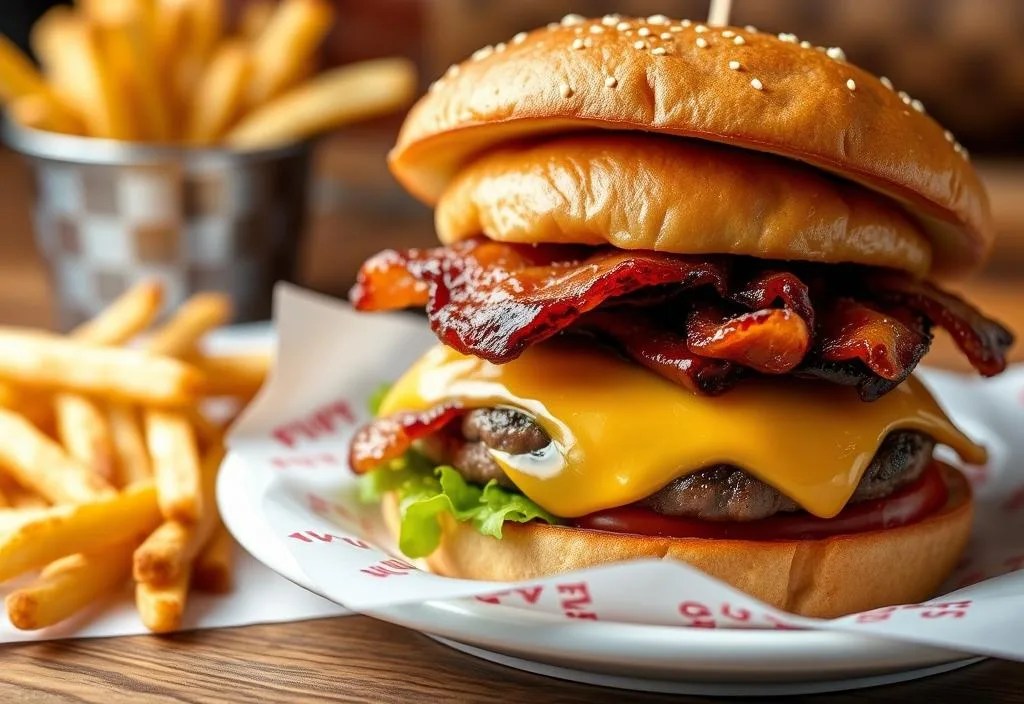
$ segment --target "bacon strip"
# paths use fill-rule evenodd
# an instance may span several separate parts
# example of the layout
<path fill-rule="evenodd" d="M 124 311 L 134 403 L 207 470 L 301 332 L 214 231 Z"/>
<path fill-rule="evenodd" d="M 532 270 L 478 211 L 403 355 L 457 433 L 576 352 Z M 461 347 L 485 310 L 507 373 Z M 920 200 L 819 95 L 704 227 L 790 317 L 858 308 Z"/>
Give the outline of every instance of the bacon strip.
<path fill-rule="evenodd" d="M 443 343 L 463 353 L 498 363 L 512 361 L 526 348 L 562 331 L 583 330 L 602 338 L 633 359 L 680 385 L 707 394 L 722 393 L 748 370 L 772 374 L 791 373 L 857 387 L 864 400 L 876 399 L 896 386 L 910 374 L 930 345 L 932 322 L 948 330 L 975 367 L 988 376 L 1003 370 L 1013 334 L 952 294 L 901 275 L 848 266 L 796 264 L 784 271 L 775 263 L 739 257 L 693 257 L 651 252 L 575 246 L 522 246 L 474 238 L 449 247 L 382 253 L 364 264 L 350 299 L 360 311 L 425 305 L 432 328 Z"/>
<path fill-rule="evenodd" d="M 404 260 L 390 251 L 371 259 L 364 265 L 350 299 L 358 310 L 376 310 L 393 307 L 387 294 L 379 290 L 380 283 L 400 278 L 391 272 L 397 266 L 419 281 L 426 281 L 430 288 L 427 310 L 432 328 L 442 342 L 461 352 L 497 363 L 512 361 L 529 346 L 540 342 L 570 326 L 578 317 L 610 300 L 642 289 L 670 284 L 678 291 L 708 285 L 725 294 L 729 268 L 724 258 L 697 258 L 650 252 L 633 252 L 609 248 L 591 249 L 586 259 L 562 260 L 570 251 L 560 248 L 549 255 L 544 247 L 524 247 L 470 239 L 458 247 L 415 250 Z M 412 287 L 404 279 L 399 287 L 402 294 Z M 401 294 L 395 297 L 401 307 L 409 299 Z"/>
<path fill-rule="evenodd" d="M 685 336 L 670 330 L 662 321 L 641 312 L 619 310 L 612 312 L 597 311 L 581 318 L 578 328 L 609 342 L 626 356 L 669 380 L 694 392 L 709 395 L 718 395 L 731 388 L 744 373 L 743 368 L 728 361 L 703 357 L 690 351 Z"/>
<path fill-rule="evenodd" d="M 443 404 L 422 412 L 408 411 L 378 418 L 360 428 L 350 446 L 349 462 L 354 472 L 360 474 L 373 470 L 382 463 L 401 457 L 418 440 L 424 439 L 435 434 L 461 415 L 462 410 L 457 404 Z"/>
<path fill-rule="evenodd" d="M 696 307 L 688 319 L 687 330 L 688 349 L 692 352 L 707 357 L 730 361 L 766 374 L 785 374 L 797 367 L 807 354 L 811 346 L 811 333 L 805 320 L 792 310 L 786 308 L 762 309 L 730 317 L 714 304 Z"/>
<path fill-rule="evenodd" d="M 997 322 L 985 316 L 964 300 L 929 283 L 890 274 L 873 276 L 873 289 L 881 300 L 890 301 L 921 313 L 938 326 L 946 330 L 974 367 L 984 376 L 991 376 L 1001 373 L 1007 365 L 1006 353 L 1014 340 L 1013 333 Z"/>

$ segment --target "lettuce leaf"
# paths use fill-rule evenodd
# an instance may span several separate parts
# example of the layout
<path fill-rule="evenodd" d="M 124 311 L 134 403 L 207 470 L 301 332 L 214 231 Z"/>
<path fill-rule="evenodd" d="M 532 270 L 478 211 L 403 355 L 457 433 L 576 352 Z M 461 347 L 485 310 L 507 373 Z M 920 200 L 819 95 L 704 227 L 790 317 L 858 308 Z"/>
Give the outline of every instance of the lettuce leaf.
<path fill-rule="evenodd" d="M 437 548 L 441 537 L 440 517 L 446 513 L 457 521 L 470 523 L 481 534 L 501 540 L 503 522 L 508 521 L 522 523 L 537 519 L 554 524 L 559 520 L 524 495 L 505 489 L 492 480 L 484 487 L 467 483 L 455 469 L 449 466 L 436 466 L 417 452 L 409 452 L 404 456 L 366 474 L 361 481 L 361 496 L 365 502 L 379 501 L 383 494 L 394 490 L 398 496 L 401 519 L 399 545 L 401 551 L 410 558 L 426 557 Z"/>

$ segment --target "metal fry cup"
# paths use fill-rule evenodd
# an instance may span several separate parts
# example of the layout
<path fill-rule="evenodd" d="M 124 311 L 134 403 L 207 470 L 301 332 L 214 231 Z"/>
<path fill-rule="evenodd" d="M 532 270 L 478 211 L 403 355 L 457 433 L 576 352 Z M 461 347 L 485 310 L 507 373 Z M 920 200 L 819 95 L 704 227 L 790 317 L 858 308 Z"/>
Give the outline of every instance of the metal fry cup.
<path fill-rule="evenodd" d="M 307 143 L 251 152 L 138 144 L 36 131 L 7 122 L 4 127 L 5 142 L 31 163 L 36 183 L 34 221 L 37 243 L 49 265 L 56 294 L 58 326 L 65 331 L 99 312 L 134 282 L 155 276 L 165 284 L 168 305 L 177 305 L 196 291 L 219 291 L 229 294 L 236 304 L 236 321 L 268 319 L 274 282 L 293 279 L 305 217 L 311 146 Z"/>

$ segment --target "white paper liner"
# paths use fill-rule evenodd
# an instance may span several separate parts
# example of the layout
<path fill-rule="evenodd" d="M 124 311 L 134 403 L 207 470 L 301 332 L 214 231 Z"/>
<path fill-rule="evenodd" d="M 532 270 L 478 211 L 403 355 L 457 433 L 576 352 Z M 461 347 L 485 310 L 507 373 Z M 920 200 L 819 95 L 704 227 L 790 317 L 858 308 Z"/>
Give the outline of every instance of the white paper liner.
<path fill-rule="evenodd" d="M 991 460 L 985 467 L 964 467 L 977 492 L 977 522 L 968 552 L 950 580 L 945 595 L 921 604 L 897 606 L 833 620 L 806 619 L 770 607 L 681 562 L 652 560 L 619 563 L 528 582 L 511 584 L 445 578 L 427 573 L 396 554 L 382 527 L 378 508 L 360 503 L 346 461 L 349 438 L 368 417 L 367 398 L 380 384 L 397 378 L 435 340 L 422 319 L 402 314 L 355 314 L 347 305 L 284 285 L 276 291 L 275 318 L 279 337 L 276 367 L 270 380 L 234 430 L 230 444 L 251 471 L 275 476 L 262 501 L 268 523 L 319 593 L 358 612 L 411 602 L 468 598 L 565 615 L 569 618 L 714 628 L 806 628 L 856 632 L 940 646 L 965 652 L 1024 660 L 1024 571 L 1024 504 L 1024 434 L 1019 431 L 1024 392 L 1024 368 L 1018 367 L 993 380 L 925 370 L 921 374 L 953 418 L 969 435 L 988 446 Z"/>

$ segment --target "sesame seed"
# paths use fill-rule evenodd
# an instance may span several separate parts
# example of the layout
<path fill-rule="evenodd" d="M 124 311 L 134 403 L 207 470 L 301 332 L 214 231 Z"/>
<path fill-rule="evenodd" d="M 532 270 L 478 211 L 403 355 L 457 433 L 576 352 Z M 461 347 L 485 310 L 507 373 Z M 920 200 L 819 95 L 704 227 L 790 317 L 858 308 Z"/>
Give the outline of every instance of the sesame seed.
<path fill-rule="evenodd" d="M 647 22 L 651 24 L 660 25 L 668 24 L 670 21 L 668 17 L 662 14 L 656 14 L 648 17 Z"/>
<path fill-rule="evenodd" d="M 604 32 L 604 27 L 600 25 L 591 25 L 589 29 L 590 33 L 595 34 L 600 34 Z"/>
<path fill-rule="evenodd" d="M 661 56 L 667 54 L 667 49 L 664 47 L 657 47 L 651 50 L 652 55 Z"/>
<path fill-rule="evenodd" d="M 762 91 L 764 87 L 762 81 L 757 78 L 753 78 L 750 83 L 750 84 L 755 90 Z"/>
<path fill-rule="evenodd" d="M 721 33 L 721 37 L 727 38 L 731 38 L 735 36 L 735 32 L 731 30 L 726 30 Z"/>
<path fill-rule="evenodd" d="M 904 104 L 910 105 L 913 99 L 904 91 L 899 91 L 898 95 Z"/>
<path fill-rule="evenodd" d="M 847 60 L 845 54 L 841 48 L 837 47 L 831 47 L 826 50 L 826 55 L 835 60 L 843 61 Z"/>
<path fill-rule="evenodd" d="M 439 78 L 439 80 L 435 81 L 430 84 L 428 88 L 428 92 L 432 93 L 438 91 L 442 86 L 442 82 Z"/>
<path fill-rule="evenodd" d="M 779 40 L 788 43 L 795 43 L 799 40 L 795 34 L 787 33 L 781 33 L 777 35 Z"/>
<path fill-rule="evenodd" d="M 811 42 L 804 40 L 800 42 L 800 46 L 803 48 L 807 49 L 812 48 L 812 46 Z"/>
<path fill-rule="evenodd" d="M 684 19 L 680 21 L 680 25 L 685 28 L 686 27 L 688 27 L 692 25 L 692 21 L 688 19 Z"/>
<path fill-rule="evenodd" d="M 912 108 L 918 112 L 922 113 L 926 112 L 923 104 L 919 99 L 913 99 L 911 103 Z"/>
<path fill-rule="evenodd" d="M 756 27 L 752 25 L 746 25 L 745 28 L 748 32 L 755 33 L 758 31 Z"/>
<path fill-rule="evenodd" d="M 648 43 L 642 40 L 634 41 L 633 47 L 639 50 L 643 50 L 648 48 Z"/>
<path fill-rule="evenodd" d="M 660 39 L 668 41 L 673 39 L 673 37 L 672 33 L 668 32 L 664 32 L 659 35 Z"/>
<path fill-rule="evenodd" d="M 895 89 L 891 80 L 885 76 L 881 76 L 880 81 L 884 86 L 890 90 Z"/>
<path fill-rule="evenodd" d="M 695 42 L 696 46 L 700 48 L 707 48 L 709 45 L 706 39 L 702 37 L 698 37 Z"/>
<path fill-rule="evenodd" d="M 703 33 L 707 31 L 708 31 L 708 29 L 705 25 L 699 24 L 695 26 L 694 31 L 698 33 Z"/>
<path fill-rule="evenodd" d="M 483 60 L 489 56 L 494 52 L 494 48 L 489 45 L 479 49 L 472 54 L 472 60 L 477 61 Z"/>
<path fill-rule="evenodd" d="M 631 29 L 631 24 L 627 22 L 623 21 L 616 24 L 616 29 L 619 31 L 625 31 Z"/>
<path fill-rule="evenodd" d="M 600 22 L 605 26 L 614 26 L 620 20 L 620 16 L 615 14 L 610 14 L 604 16 Z"/>
<path fill-rule="evenodd" d="M 607 87 L 612 88 L 616 87 L 618 83 L 617 79 L 613 76 L 607 76 L 604 80 L 604 85 Z"/>
<path fill-rule="evenodd" d="M 521 44 L 527 38 L 528 34 L 525 32 L 519 32 L 513 37 L 512 42 L 515 44 Z"/>
<path fill-rule="evenodd" d="M 947 141 L 951 143 L 953 143 L 955 140 L 954 136 L 951 131 L 947 130 L 944 131 L 944 136 Z"/>
<path fill-rule="evenodd" d="M 571 43 L 571 48 L 575 50 L 584 49 L 584 43 L 582 39 L 577 38 Z"/>
<path fill-rule="evenodd" d="M 742 36 L 737 36 L 733 39 L 733 43 L 736 45 L 743 45 L 746 43 L 744 37 Z"/>
<path fill-rule="evenodd" d="M 503 52 L 506 48 L 507 45 L 503 42 L 499 43 L 494 46 L 494 51 L 497 53 Z"/>
<path fill-rule="evenodd" d="M 461 70 L 460 66 L 456 64 L 453 64 L 446 70 L 445 75 L 448 77 L 454 78 L 460 74 Z"/>
<path fill-rule="evenodd" d="M 739 61 L 731 60 L 728 64 L 729 69 L 734 71 L 738 71 L 741 69 L 741 65 Z"/>
<path fill-rule="evenodd" d="M 560 93 L 563 98 L 570 98 L 574 94 L 574 90 L 567 84 L 564 83 L 560 85 Z"/>
<path fill-rule="evenodd" d="M 683 26 L 678 25 L 674 25 L 669 28 L 670 32 L 675 33 L 681 32 L 683 30 Z"/>
<path fill-rule="evenodd" d="M 578 14 L 571 13 L 564 16 L 561 21 L 562 26 L 574 26 L 582 23 L 586 20 L 584 17 Z"/>
<path fill-rule="evenodd" d="M 551 22 L 547 24 L 547 29 L 550 31 L 557 29 L 561 26 L 559 23 L 555 22 Z"/>
<path fill-rule="evenodd" d="M 856 83 L 853 78 L 846 80 L 846 85 L 848 89 L 852 91 L 857 89 L 856 88 Z"/>
<path fill-rule="evenodd" d="M 637 30 L 637 34 L 642 37 L 646 37 L 651 34 L 651 30 L 647 27 L 642 27 Z"/>

